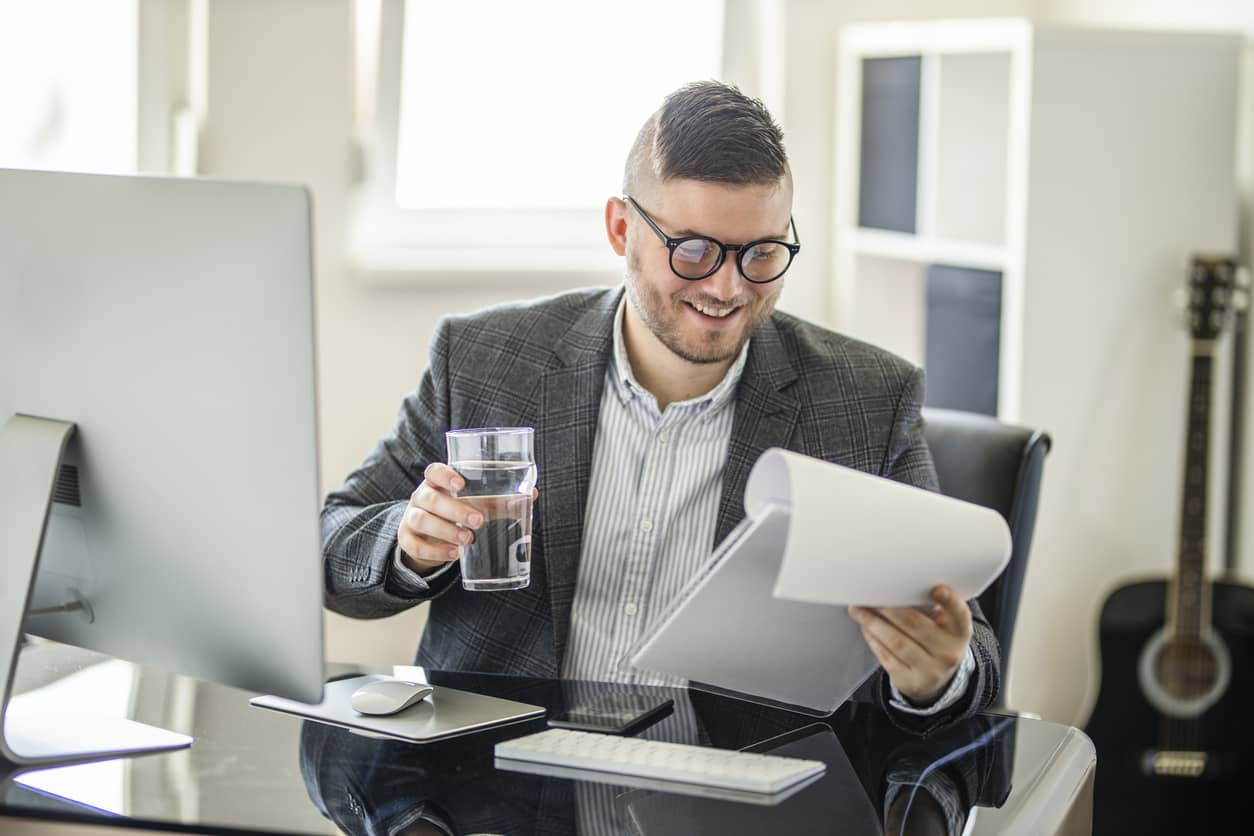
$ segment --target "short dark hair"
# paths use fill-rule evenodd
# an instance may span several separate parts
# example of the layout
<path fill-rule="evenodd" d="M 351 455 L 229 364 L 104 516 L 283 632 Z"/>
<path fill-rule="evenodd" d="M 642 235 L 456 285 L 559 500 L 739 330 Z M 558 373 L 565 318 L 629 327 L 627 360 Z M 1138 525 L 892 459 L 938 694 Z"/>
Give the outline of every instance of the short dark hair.
<path fill-rule="evenodd" d="M 736 185 L 757 185 L 777 182 L 788 173 L 788 160 L 783 144 L 783 132 L 761 101 L 744 94 L 735 86 L 715 81 L 703 81 L 685 85 L 667 96 L 660 108 L 647 119 L 629 153 L 624 174 L 624 192 L 631 195 L 649 174 L 662 183 L 676 178 Z"/>

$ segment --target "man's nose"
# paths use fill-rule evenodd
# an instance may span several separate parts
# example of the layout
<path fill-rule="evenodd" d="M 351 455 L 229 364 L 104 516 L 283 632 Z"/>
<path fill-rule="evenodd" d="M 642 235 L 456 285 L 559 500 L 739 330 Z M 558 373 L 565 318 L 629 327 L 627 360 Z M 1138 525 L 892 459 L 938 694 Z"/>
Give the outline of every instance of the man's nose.
<path fill-rule="evenodd" d="M 725 301 L 731 300 L 739 294 L 740 284 L 743 280 L 739 272 L 737 261 L 738 253 L 728 252 L 723 262 L 715 272 L 701 282 L 706 293 L 719 299 Z"/>

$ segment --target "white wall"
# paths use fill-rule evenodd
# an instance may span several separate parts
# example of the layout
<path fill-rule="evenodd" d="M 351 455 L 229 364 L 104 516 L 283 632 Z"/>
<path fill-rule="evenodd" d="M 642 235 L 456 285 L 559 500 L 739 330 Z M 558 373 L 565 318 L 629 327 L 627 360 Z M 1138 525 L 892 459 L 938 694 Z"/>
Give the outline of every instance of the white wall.
<path fill-rule="evenodd" d="M 1120 426 L 1114 436 L 1099 403 L 1084 404 L 1078 395 L 1070 426 L 1082 425 L 1080 410 L 1090 409 L 1090 447 L 1105 435 L 1108 447 L 1140 452 L 1124 461 L 1142 461 L 1136 472 L 1123 473 L 1124 494 L 1095 496 L 1087 522 L 1079 519 L 1070 531 L 1044 532 L 1045 554 L 1035 550 L 1019 627 L 1026 640 L 1018 643 L 1011 684 L 1015 702 L 1059 720 L 1083 725 L 1101 686 L 1100 660 L 1096 641 L 1097 619 L 1107 594 L 1123 582 L 1166 575 L 1175 566 L 1184 442 L 1185 383 L 1175 392 L 1153 391 L 1131 392 L 1114 380 L 1103 398 L 1125 398 L 1121 403 L 1163 404 L 1172 411 Z M 1254 5 L 1244 0 L 1165 1 L 1097 0 L 1044 0 L 1040 17 L 1051 22 L 1119 27 L 1241 32 L 1254 37 Z M 1251 264 L 1252 208 L 1254 201 L 1254 51 L 1247 41 L 1240 101 L 1241 118 L 1237 144 L 1239 254 L 1243 263 Z M 1211 493 L 1210 566 L 1217 573 L 1223 558 L 1222 520 L 1225 500 L 1229 357 L 1221 352 L 1216 383 Z M 1144 306 L 1145 316 L 1162 320 L 1156 328 L 1138 325 L 1139 333 L 1157 335 L 1146 355 L 1174 348 L 1174 356 L 1164 359 L 1164 369 L 1184 369 L 1186 345 L 1183 330 L 1160 304 Z M 1124 520 L 1126 532 L 1079 546 L 1082 531 L 1096 532 L 1104 527 L 1103 518 Z M 1078 478 L 1061 486 L 1051 483 L 1046 463 L 1046 489 L 1094 493 L 1090 486 L 1115 480 Z M 1254 541 L 1246 530 L 1240 550 L 1239 577 L 1249 580 L 1254 562 Z M 1226 234 L 1219 223 L 1209 229 L 1195 231 L 1197 241 Z M 1247 449 L 1241 472 L 1252 473 L 1254 458 Z M 1048 554 L 1049 544 L 1075 545 L 1061 554 Z M 1184 380 L 1182 375 L 1165 372 L 1160 381 Z M 1249 516 L 1251 495 L 1247 487 L 1244 518 Z M 1074 675 L 1063 678 L 1050 673 L 1069 669 Z"/>
<path fill-rule="evenodd" d="M 389 428 L 402 395 L 413 385 L 424 362 L 426 338 L 443 305 L 421 297 L 364 291 L 353 286 L 345 272 L 343 239 L 349 178 L 349 132 L 351 124 L 349 10 L 347 0 L 266 0 L 262 2 L 218 1 L 209 6 L 209 67 L 207 121 L 201 142 L 199 173 L 212 176 L 283 180 L 307 183 L 314 196 L 321 460 L 323 489 L 331 489 L 368 450 L 372 439 Z M 328 620 L 328 654 L 332 657 L 413 661 L 401 648 L 412 644 L 418 628 L 413 618 L 359 635 L 345 618 Z M 375 637 L 386 637 L 392 647 L 381 651 Z"/>
<path fill-rule="evenodd" d="M 1180 29 L 1194 31 L 1226 31 L 1243 33 L 1247 38 L 1243 85 L 1240 104 L 1242 124 L 1239 133 L 1237 166 L 1239 179 L 1241 256 L 1244 264 L 1250 265 L 1254 254 L 1254 3 L 1249 0 L 1041 0 L 1041 19 L 1071 24 Z M 1245 556 L 1254 558 L 1254 549 L 1250 549 Z"/>
<path fill-rule="evenodd" d="M 435 322 L 442 315 L 585 283 L 578 279 L 511 284 L 507 275 L 476 291 L 463 281 L 456 290 L 370 286 L 354 277 L 345 264 L 344 230 L 349 194 L 351 105 L 349 80 L 350 0 L 216 0 L 211 4 L 209 107 L 201 170 L 203 174 L 301 181 L 312 187 L 315 202 L 318 297 L 320 416 L 323 486 L 332 489 L 392 424 L 400 400 L 418 382 Z M 857 0 L 835 3 L 824 0 L 785 0 L 786 29 L 783 124 L 797 182 L 795 213 L 806 249 L 790 275 L 781 307 L 820 320 L 829 307 L 836 72 L 835 45 L 838 29 L 847 22 L 900 18 L 1025 15 L 1048 19 L 1203 27 L 1237 27 L 1254 35 L 1254 5 L 1245 0 L 1186 2 L 1118 0 Z M 328 620 L 328 655 L 333 658 L 378 663 L 409 663 L 425 616 L 421 608 L 381 622 L 357 622 L 332 616 Z M 1087 650 L 1063 647 L 1089 663 L 1089 674 L 1040 701 L 1034 697 L 1038 685 L 1058 678 L 1046 658 L 1037 659 L 1031 648 L 1056 642 L 1044 628 L 1034 640 L 1019 639 L 1011 683 L 1016 706 L 1060 720 L 1082 723 L 1092 674 Z M 1059 611 L 1034 612 L 1030 586 L 1024 604 L 1025 623 L 1045 624 L 1050 620 L 1077 622 L 1093 618 L 1087 603 L 1067 606 L 1068 595 L 1050 596 L 1065 603 Z M 1081 566 L 1052 578 L 1057 589 L 1084 589 L 1093 579 Z M 1251 192 L 1247 159 L 1244 192 L 1248 202 Z"/>

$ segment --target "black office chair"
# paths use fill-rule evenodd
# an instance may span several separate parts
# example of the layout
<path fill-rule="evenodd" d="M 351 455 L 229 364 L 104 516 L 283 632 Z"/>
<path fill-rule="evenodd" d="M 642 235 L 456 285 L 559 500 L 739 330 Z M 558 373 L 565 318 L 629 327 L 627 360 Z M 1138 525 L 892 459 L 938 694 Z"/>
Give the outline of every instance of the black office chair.
<path fill-rule="evenodd" d="M 987 415 L 927 407 L 923 412 L 926 439 L 932 453 L 943 494 L 996 510 L 1007 520 L 1013 543 L 1011 555 L 1003 573 L 977 598 L 1001 645 L 1004 672 L 1007 668 L 1035 521 L 1044 459 L 1053 442 L 1045 432 L 1006 424 Z"/>

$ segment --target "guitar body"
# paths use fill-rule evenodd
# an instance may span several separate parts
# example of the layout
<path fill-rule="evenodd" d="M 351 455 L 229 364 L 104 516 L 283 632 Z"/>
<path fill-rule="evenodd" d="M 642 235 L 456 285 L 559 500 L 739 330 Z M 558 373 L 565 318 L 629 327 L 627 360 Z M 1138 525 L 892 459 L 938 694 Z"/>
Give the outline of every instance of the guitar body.
<path fill-rule="evenodd" d="M 1206 769 L 1197 777 L 1162 775 L 1149 768 L 1147 755 L 1162 749 L 1164 716 L 1145 695 L 1140 664 L 1143 651 L 1164 625 L 1168 586 L 1165 581 L 1151 581 L 1122 586 L 1107 599 L 1099 621 L 1099 636 L 1102 677 L 1100 694 L 1086 730 L 1097 750 L 1093 833 L 1098 834 L 1151 833 L 1251 833 L 1249 813 L 1254 793 L 1254 588 L 1221 581 L 1212 582 L 1211 628 L 1227 647 L 1231 672 L 1221 698 L 1188 724 L 1187 747 L 1208 753 Z"/>

